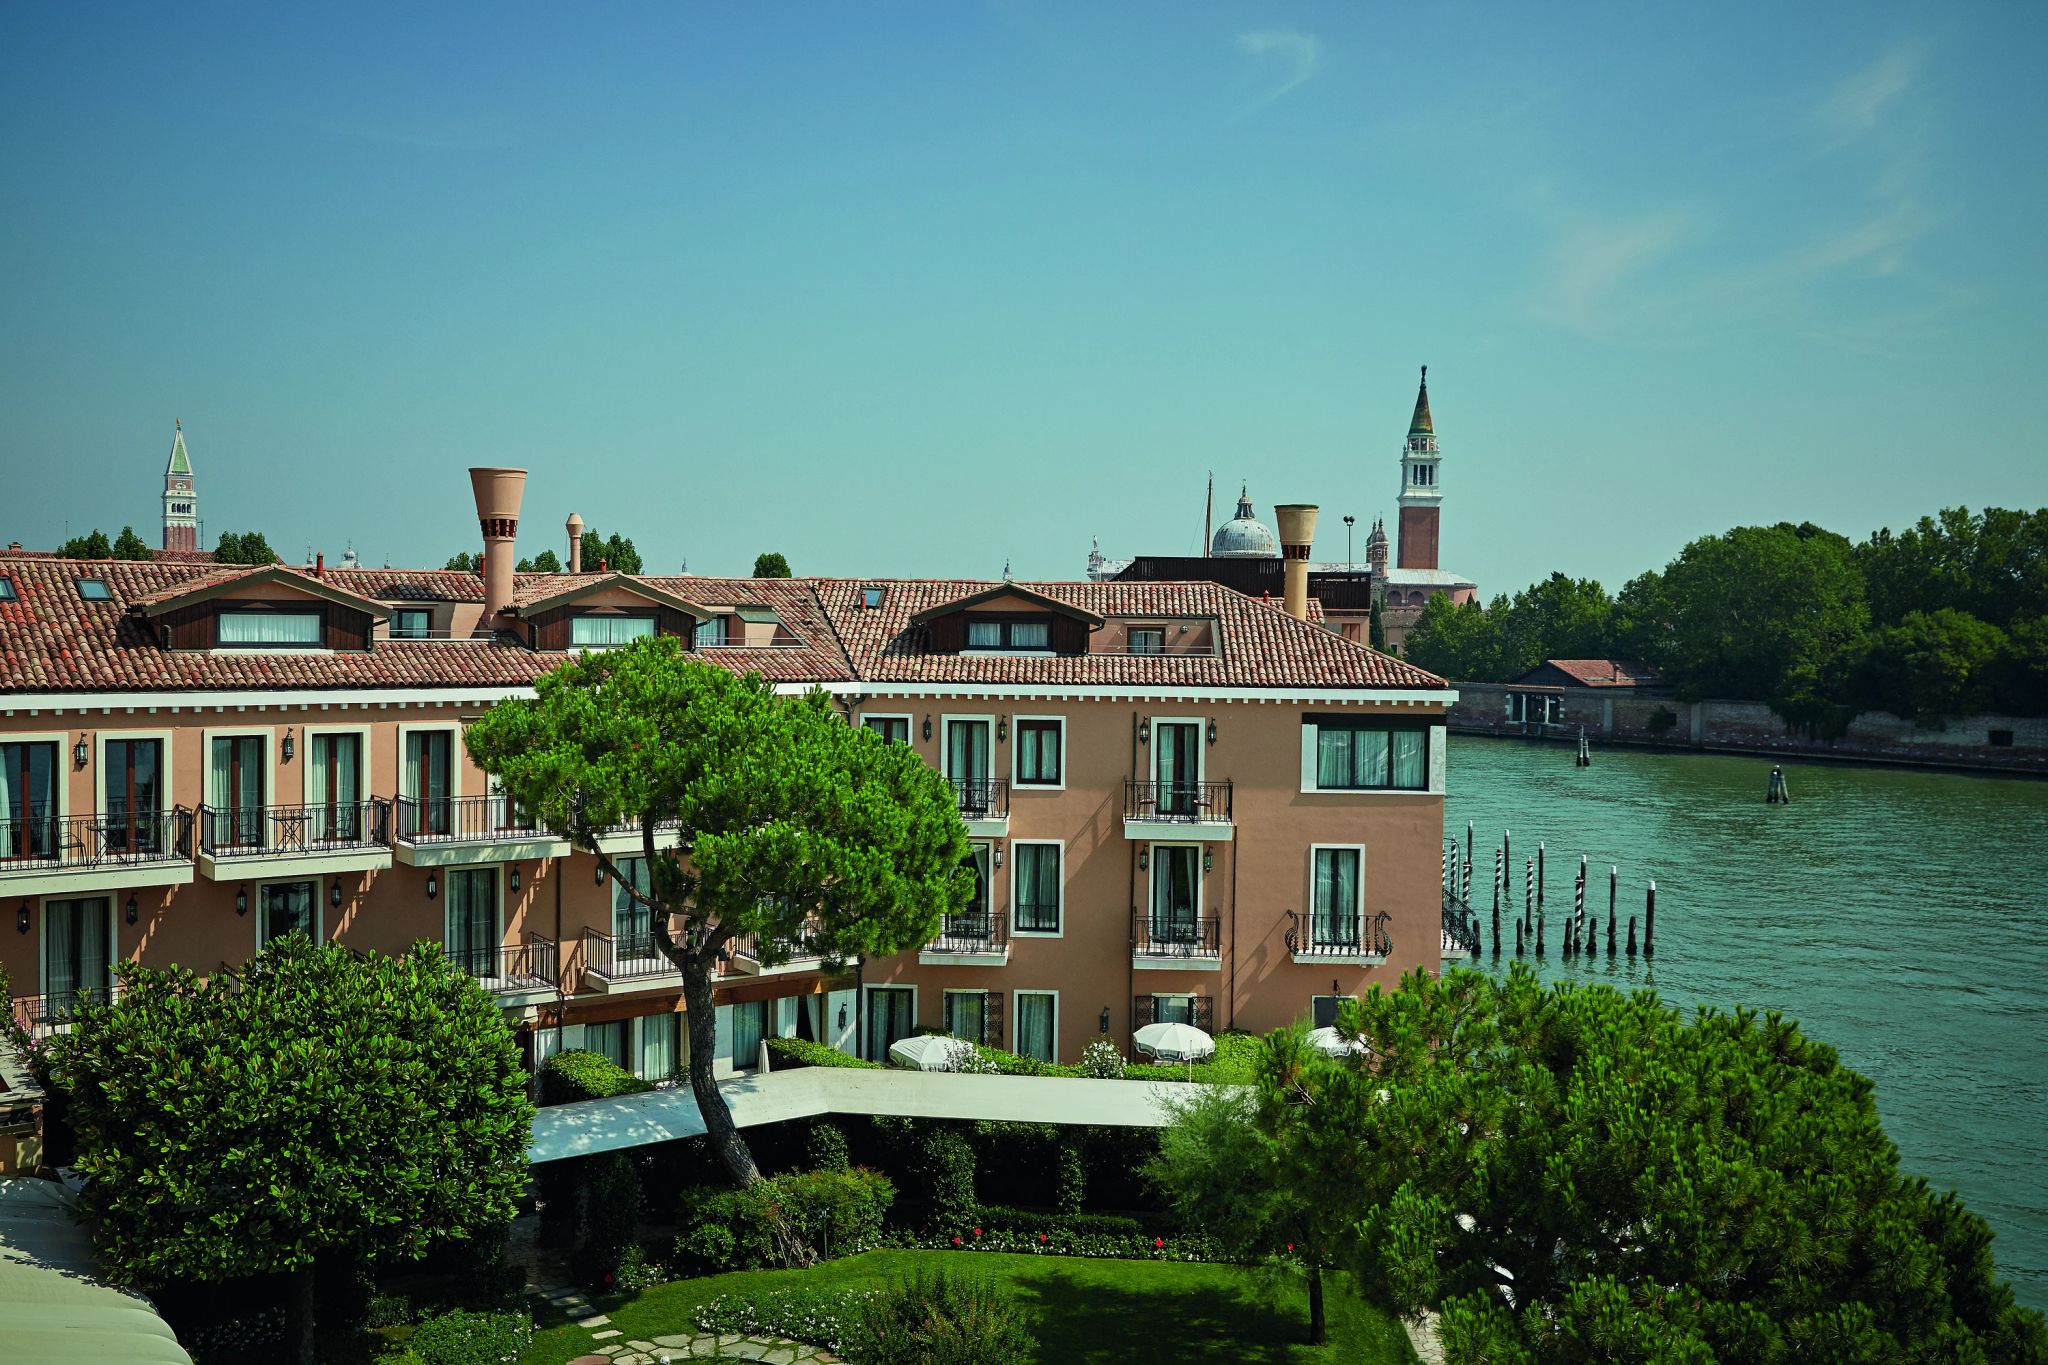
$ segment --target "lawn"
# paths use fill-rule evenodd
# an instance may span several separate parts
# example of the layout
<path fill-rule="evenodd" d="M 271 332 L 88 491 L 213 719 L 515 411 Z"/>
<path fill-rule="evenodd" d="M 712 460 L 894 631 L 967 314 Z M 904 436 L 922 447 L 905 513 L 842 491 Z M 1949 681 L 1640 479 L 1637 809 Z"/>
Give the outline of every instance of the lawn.
<path fill-rule="evenodd" d="M 1029 1315 L 1045 1365 L 1093 1362 L 1112 1365 L 1139 1359 L 1284 1365 L 1342 1361 L 1350 1365 L 1397 1365 L 1414 1360 L 1398 1321 L 1361 1301 L 1343 1276 L 1326 1277 L 1329 1345 L 1306 1347 L 1306 1286 L 1237 1267 L 1186 1263 L 959 1252 L 879 1251 L 835 1261 L 810 1270 L 740 1272 L 664 1284 L 616 1306 L 600 1305 L 627 1339 L 691 1331 L 694 1308 L 721 1293 L 754 1293 L 801 1283 L 816 1287 L 868 1285 L 925 1261 L 971 1270 L 1004 1284 Z M 560 1365 L 591 1349 L 591 1334 L 570 1324 L 542 1331 L 519 1365 Z"/>

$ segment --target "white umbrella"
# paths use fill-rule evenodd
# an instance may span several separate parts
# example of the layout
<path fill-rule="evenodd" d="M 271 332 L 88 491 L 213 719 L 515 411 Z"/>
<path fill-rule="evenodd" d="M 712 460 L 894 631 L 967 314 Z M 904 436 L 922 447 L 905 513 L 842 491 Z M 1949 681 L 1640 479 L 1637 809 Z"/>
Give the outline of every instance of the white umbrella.
<path fill-rule="evenodd" d="M 1345 1040 L 1332 1025 L 1311 1030 L 1307 1037 L 1307 1043 L 1325 1055 L 1335 1058 L 1364 1054 L 1369 1051 L 1362 1040 Z"/>
<path fill-rule="evenodd" d="M 1137 1049 L 1164 1061 L 1191 1062 L 1214 1054 L 1216 1045 L 1207 1033 L 1189 1024 L 1173 1022 L 1149 1024 L 1137 1030 L 1134 1039 Z"/>
<path fill-rule="evenodd" d="M 957 1071 L 964 1057 L 971 1052 L 971 1045 L 960 1039 L 942 1035 L 916 1035 L 896 1041 L 889 1049 L 890 1060 L 904 1068 L 926 1071 Z"/>

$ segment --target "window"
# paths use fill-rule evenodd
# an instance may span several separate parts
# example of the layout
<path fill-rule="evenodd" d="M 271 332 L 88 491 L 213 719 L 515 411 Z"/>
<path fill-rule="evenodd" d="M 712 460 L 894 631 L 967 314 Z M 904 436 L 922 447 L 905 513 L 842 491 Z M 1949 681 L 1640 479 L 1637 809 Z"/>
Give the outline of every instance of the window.
<path fill-rule="evenodd" d="M 1136 655 L 1158 655 L 1164 653 L 1165 632 L 1163 628 L 1148 627 L 1144 628 L 1133 627 L 1128 631 L 1128 648 L 1130 653 Z"/>
<path fill-rule="evenodd" d="M 1020 719 L 1017 723 L 1016 781 L 1021 785 L 1058 786 L 1062 784 L 1062 742 L 1063 722 L 1056 719 Z"/>
<path fill-rule="evenodd" d="M 18 594 L 13 579 L 0 575 L 0 602 L 18 600 Z"/>
<path fill-rule="evenodd" d="M 1048 1063 L 1055 1061 L 1056 1039 L 1056 995 L 1052 992 L 1019 992 L 1015 995 L 1015 1047 L 1018 1054 Z"/>
<path fill-rule="evenodd" d="M 584 1048 L 608 1058 L 623 1069 L 628 1066 L 627 1049 L 627 1025 L 629 1021 L 619 1020 L 603 1023 L 585 1024 L 584 1029 Z"/>
<path fill-rule="evenodd" d="M 946 774 L 961 793 L 963 811 L 976 803 L 985 808 L 989 799 L 988 787 L 990 774 L 991 724 L 987 719 L 950 719 L 946 720 L 947 759 Z"/>
<path fill-rule="evenodd" d="M 78 593 L 81 599 L 87 601 L 111 601 L 111 592 L 105 580 L 98 578 L 80 578 L 75 580 Z"/>
<path fill-rule="evenodd" d="M 56 803 L 57 744 L 53 743 L 15 743 L 0 743 L 0 858 L 47 859 L 56 855 L 58 809 Z"/>
<path fill-rule="evenodd" d="M 867 993 L 863 1040 L 867 1060 L 886 1063 L 891 1045 L 912 1033 L 915 1027 L 915 998 L 914 987 L 869 987 Z"/>
<path fill-rule="evenodd" d="M 866 586 L 861 589 L 862 606 L 867 609 L 877 609 L 883 604 L 885 589 L 879 586 Z"/>
<path fill-rule="evenodd" d="M 693 635 L 693 642 L 696 648 L 716 647 L 725 645 L 725 622 L 723 617 L 714 616 L 696 625 Z"/>
<path fill-rule="evenodd" d="M 1359 940 L 1361 903 L 1360 850 L 1356 848 L 1318 847 L 1312 852 L 1312 906 L 1311 941 L 1318 946 L 1357 947 Z"/>
<path fill-rule="evenodd" d="M 943 917 L 941 933 L 945 938 L 978 942 L 987 941 L 991 935 L 991 845 L 985 842 L 970 843 L 970 854 L 962 865 L 963 871 L 973 879 L 974 893 L 966 908 L 958 914 Z"/>
<path fill-rule="evenodd" d="M 1193 1025 L 1195 1021 L 1194 997 L 1190 995 L 1152 995 L 1154 1023 L 1180 1023 Z"/>
<path fill-rule="evenodd" d="M 105 1001 L 111 976 L 110 937 L 111 902 L 104 898 L 46 900 L 43 913 L 45 962 L 44 991 L 52 1006 L 69 1006 L 80 989 L 88 992 L 94 1000 Z"/>
<path fill-rule="evenodd" d="M 259 949 L 284 934 L 297 931 L 310 939 L 316 938 L 315 904 L 318 888 L 316 882 L 265 883 L 260 889 L 257 933 Z"/>
<path fill-rule="evenodd" d="M 902 716 L 863 716 L 862 724 L 865 728 L 891 743 L 909 744 L 909 718 Z"/>
<path fill-rule="evenodd" d="M 656 1082 L 681 1078 L 686 1073 L 688 1052 L 687 1035 L 681 1014 L 673 1012 L 643 1016 L 639 1022 L 639 1076 L 643 1079 Z"/>
<path fill-rule="evenodd" d="M 1062 878 L 1062 847 L 1057 843 L 1017 843 L 1012 845 L 1015 870 L 1014 908 L 1015 928 L 1018 932 L 1057 934 L 1061 932 Z"/>
<path fill-rule="evenodd" d="M 351 733 L 317 733 L 310 737 L 309 790 L 308 835 L 317 843 L 355 843 L 362 839 L 361 768 L 362 735 Z"/>
<path fill-rule="evenodd" d="M 944 998 L 944 1030 L 953 1036 L 975 1044 L 986 1044 L 989 1040 L 988 1028 L 989 1014 L 987 993 L 980 991 L 946 991 Z"/>
<path fill-rule="evenodd" d="M 1196 816 L 1202 814 L 1203 794 L 1201 786 L 1202 728 L 1197 722 L 1157 722 L 1153 724 L 1150 746 L 1153 751 L 1158 810 L 1161 815 Z"/>
<path fill-rule="evenodd" d="M 217 643 L 224 646 L 318 646 L 324 643 L 321 614 L 316 611 L 222 611 L 217 618 Z"/>
<path fill-rule="evenodd" d="M 633 857 L 614 860 L 620 876 L 612 881 L 612 910 L 611 929 L 620 956 L 653 957 L 656 952 L 651 935 L 651 907 L 633 897 L 627 885 L 645 895 L 650 891 L 649 871 L 645 857 Z"/>
<path fill-rule="evenodd" d="M 768 1035 L 768 1013 L 769 1001 L 740 1002 L 732 1006 L 732 1062 L 735 1070 L 753 1069 L 759 1066 L 761 1044 Z"/>
<path fill-rule="evenodd" d="M 1149 931 L 1153 944 L 1202 944 L 1204 940 L 1199 914 L 1200 849 L 1190 845 L 1153 845 L 1150 852 L 1152 867 L 1152 890 Z"/>
<path fill-rule="evenodd" d="M 969 619 L 966 628 L 966 644 L 969 649 L 1004 650 L 1043 650 L 1049 648 L 1049 623 L 1043 620 Z"/>
<path fill-rule="evenodd" d="M 390 637 L 394 639 L 427 639 L 431 632 L 432 612 L 425 609 L 401 609 L 393 612 L 390 627 Z"/>
<path fill-rule="evenodd" d="M 1312 998 L 1312 1026 L 1317 1029 L 1334 1026 L 1339 1009 L 1344 1002 L 1356 998 L 1351 996 L 1331 995 L 1317 995 Z"/>
<path fill-rule="evenodd" d="M 106 742 L 104 752 L 105 814 L 107 821 L 103 845 L 109 852 L 146 853 L 158 851 L 162 797 L 162 741 L 154 739 L 114 739 Z"/>
<path fill-rule="evenodd" d="M 214 845 L 255 846 L 262 844 L 264 807 L 266 802 L 265 745 L 262 736 L 214 736 L 210 743 L 211 815 L 214 821 L 210 838 Z"/>
<path fill-rule="evenodd" d="M 571 619 L 571 644 L 578 647 L 602 648 L 625 645 L 633 640 L 652 636 L 656 633 L 654 617 L 648 616 L 582 615 Z"/>
<path fill-rule="evenodd" d="M 401 832 L 446 836 L 451 833 L 451 735 L 447 730 L 410 731 L 406 735 L 406 787 L 402 795 L 413 802 L 415 824 L 410 832 L 401 827 Z"/>
<path fill-rule="evenodd" d="M 1427 730 L 1420 727 L 1394 728 L 1336 719 L 1307 722 L 1306 729 L 1312 737 L 1313 790 L 1369 790 L 1373 789 L 1426 790 L 1428 781 Z"/>
<path fill-rule="evenodd" d="M 458 968 L 478 977 L 497 976 L 498 921 L 497 910 L 498 873 L 495 867 L 469 869 L 453 869 L 448 874 L 445 895 L 447 900 L 445 945 L 449 956 Z"/>

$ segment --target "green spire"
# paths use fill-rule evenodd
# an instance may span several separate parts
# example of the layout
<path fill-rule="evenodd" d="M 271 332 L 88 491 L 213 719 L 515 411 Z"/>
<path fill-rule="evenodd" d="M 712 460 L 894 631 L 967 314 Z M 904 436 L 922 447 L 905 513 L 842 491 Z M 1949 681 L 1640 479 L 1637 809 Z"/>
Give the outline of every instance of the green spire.
<path fill-rule="evenodd" d="M 1427 368 L 1425 364 L 1421 369 L 1421 382 L 1409 430 L 1409 435 L 1433 435 L 1433 427 L 1426 385 L 1426 376 Z"/>
<path fill-rule="evenodd" d="M 167 475 L 176 475 L 191 476 L 192 472 L 182 433 L 182 419 L 177 419 L 173 445 L 167 470 Z"/>

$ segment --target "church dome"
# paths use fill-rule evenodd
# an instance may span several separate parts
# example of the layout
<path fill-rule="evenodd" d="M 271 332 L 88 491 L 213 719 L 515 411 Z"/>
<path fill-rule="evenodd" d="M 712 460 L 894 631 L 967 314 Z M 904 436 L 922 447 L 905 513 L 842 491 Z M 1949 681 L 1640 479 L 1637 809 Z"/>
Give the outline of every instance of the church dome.
<path fill-rule="evenodd" d="M 1273 531 L 1254 518 L 1252 505 L 1245 490 L 1241 492 L 1235 517 L 1217 529 L 1212 539 L 1210 553 L 1213 558 L 1277 558 L 1280 553 L 1278 541 Z"/>

